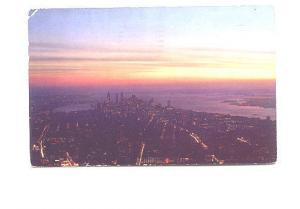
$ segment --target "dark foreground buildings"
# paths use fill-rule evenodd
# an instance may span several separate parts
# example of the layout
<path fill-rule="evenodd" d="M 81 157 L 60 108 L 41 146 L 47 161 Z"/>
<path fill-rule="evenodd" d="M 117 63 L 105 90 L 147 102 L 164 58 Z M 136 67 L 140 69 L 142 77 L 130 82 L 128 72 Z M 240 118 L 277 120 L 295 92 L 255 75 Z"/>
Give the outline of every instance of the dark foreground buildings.
<path fill-rule="evenodd" d="M 56 107 L 71 104 L 78 100 L 73 96 L 59 96 L 31 98 L 30 122 L 31 136 L 31 161 L 33 166 L 77 166 L 110 165 L 175 165 L 214 164 L 218 165 L 231 164 L 270 163 L 276 161 L 276 122 L 269 119 L 250 118 L 219 114 L 200 112 L 178 109 L 172 106 L 170 101 L 164 106 L 155 103 L 152 99 L 148 101 L 139 99 L 134 95 L 127 97 L 122 93 L 113 96 L 108 92 L 105 102 L 94 104 L 90 108 L 72 111 L 55 111 Z"/>

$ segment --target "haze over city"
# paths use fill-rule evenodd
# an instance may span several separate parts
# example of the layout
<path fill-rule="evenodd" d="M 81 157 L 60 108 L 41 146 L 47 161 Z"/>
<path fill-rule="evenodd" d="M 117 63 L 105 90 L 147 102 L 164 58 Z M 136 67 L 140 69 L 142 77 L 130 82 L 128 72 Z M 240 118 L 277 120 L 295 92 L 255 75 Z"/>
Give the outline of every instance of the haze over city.
<path fill-rule="evenodd" d="M 225 7 L 172 7 L 91 9 L 43 9 L 30 11 L 29 26 L 30 147 L 31 153 L 31 162 L 33 166 L 61 166 L 136 165 L 212 165 L 235 164 L 261 164 L 276 162 L 276 110 L 275 61 L 273 9 L 267 6 L 229 6 Z"/>

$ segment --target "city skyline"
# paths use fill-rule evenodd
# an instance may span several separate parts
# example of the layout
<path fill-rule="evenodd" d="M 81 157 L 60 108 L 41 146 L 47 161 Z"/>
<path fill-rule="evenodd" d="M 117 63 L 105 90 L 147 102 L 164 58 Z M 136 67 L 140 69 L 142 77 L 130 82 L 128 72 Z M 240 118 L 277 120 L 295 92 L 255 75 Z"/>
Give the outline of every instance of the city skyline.
<path fill-rule="evenodd" d="M 44 9 L 38 10 L 29 18 L 29 51 L 30 57 L 29 70 L 30 86 L 75 86 L 106 85 L 142 85 L 182 84 L 217 81 L 258 81 L 267 82 L 275 80 L 275 62 L 273 8 L 266 6 L 242 6 L 240 7 L 215 7 L 133 8 L 98 9 Z"/>
<path fill-rule="evenodd" d="M 273 164 L 277 159 L 276 140 L 276 95 L 273 8 L 268 6 L 222 6 L 220 7 L 166 7 L 91 9 L 43 9 L 30 11 L 29 26 L 29 40 L 30 142 L 31 162 L 33 166 L 59 167 L 70 166 L 128 166 L 187 165 Z"/>
<path fill-rule="evenodd" d="M 166 104 L 157 104 L 153 98 L 148 100 L 142 99 L 133 94 L 127 96 L 122 92 L 113 95 L 108 92 L 104 98 L 93 103 L 82 96 L 68 95 L 46 95 L 40 94 L 33 98 L 31 102 L 31 162 L 33 166 L 61 167 L 70 166 L 118 166 L 188 165 L 201 165 L 246 164 L 259 164 L 272 163 L 276 161 L 276 122 L 269 117 L 263 118 L 250 118 L 217 113 L 199 112 L 177 108 L 173 106 L 171 100 L 167 100 Z M 272 108 L 273 104 L 264 99 L 253 98 L 242 103 L 235 103 L 231 100 L 225 101 L 238 106 L 259 106 L 265 108 Z"/>

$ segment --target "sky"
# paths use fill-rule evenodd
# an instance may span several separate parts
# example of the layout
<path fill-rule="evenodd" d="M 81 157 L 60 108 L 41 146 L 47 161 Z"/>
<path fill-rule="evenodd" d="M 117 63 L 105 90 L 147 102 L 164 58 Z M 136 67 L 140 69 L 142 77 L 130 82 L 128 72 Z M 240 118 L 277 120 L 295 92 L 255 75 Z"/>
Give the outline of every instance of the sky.
<path fill-rule="evenodd" d="M 224 7 L 199 7 L 123 8 L 99 9 L 42 9 L 30 12 L 28 28 L 29 34 L 29 72 L 30 86 L 54 86 L 119 85 L 152 85 L 184 83 L 198 83 L 202 81 L 261 80 L 275 80 L 275 60 L 274 17 L 273 8 L 268 6 L 228 6 Z"/>

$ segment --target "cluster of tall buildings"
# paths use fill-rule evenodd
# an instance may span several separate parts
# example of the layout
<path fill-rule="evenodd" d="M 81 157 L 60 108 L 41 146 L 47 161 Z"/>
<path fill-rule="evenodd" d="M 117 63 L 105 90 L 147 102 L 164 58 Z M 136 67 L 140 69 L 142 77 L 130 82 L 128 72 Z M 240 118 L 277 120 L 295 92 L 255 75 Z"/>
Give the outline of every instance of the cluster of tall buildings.
<path fill-rule="evenodd" d="M 144 100 L 134 95 L 127 97 L 122 93 L 112 94 L 108 92 L 104 101 L 98 102 L 97 107 L 94 109 L 66 112 L 37 113 L 31 120 L 32 138 L 32 161 L 34 165 L 54 166 L 99 165 L 143 165 L 196 164 L 257 163 L 272 162 L 276 156 L 276 145 L 274 141 L 276 130 L 275 122 L 267 120 L 193 111 L 176 108 L 171 105 L 171 101 L 167 101 L 166 105 L 155 104 L 154 99 Z"/>

